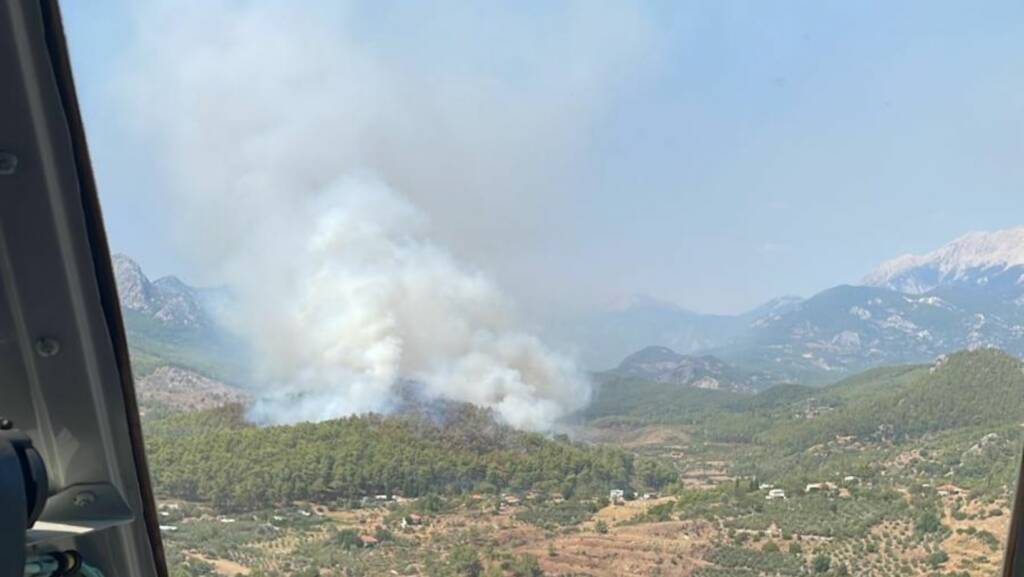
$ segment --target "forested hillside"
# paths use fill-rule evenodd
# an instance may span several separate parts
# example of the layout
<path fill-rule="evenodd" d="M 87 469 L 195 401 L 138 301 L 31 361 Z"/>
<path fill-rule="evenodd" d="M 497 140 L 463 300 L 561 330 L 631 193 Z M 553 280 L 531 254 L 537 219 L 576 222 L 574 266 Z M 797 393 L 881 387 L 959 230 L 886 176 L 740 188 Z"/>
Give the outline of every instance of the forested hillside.
<path fill-rule="evenodd" d="M 736 472 L 753 474 L 768 473 L 789 477 L 795 485 L 836 467 L 868 474 L 876 462 L 905 453 L 917 469 L 940 473 L 953 481 L 997 492 L 1011 480 L 1020 447 L 1021 425 L 1024 420 L 1024 362 L 995 348 L 956 353 L 928 365 L 911 365 L 870 370 L 825 388 L 796 385 L 780 385 L 754 395 L 690 389 L 669 384 L 622 379 L 606 383 L 585 415 L 594 427 L 680 426 L 701 443 L 729 445 L 729 459 L 743 465 Z"/>
<path fill-rule="evenodd" d="M 993 428 L 1024 422 L 1024 364 L 1018 359 L 997 350 L 980 350 L 954 354 L 928 366 L 875 371 L 865 377 L 842 382 L 823 390 L 815 399 L 822 409 L 816 418 L 783 421 L 763 433 L 755 435 L 755 439 L 791 444 L 795 447 L 805 448 L 844 435 L 870 438 L 898 440 L 958 429 L 983 426 Z"/>
<path fill-rule="evenodd" d="M 1024 420 L 1024 366 L 1020 359 L 994 349 L 955 353 L 930 365 L 911 365 L 870 370 L 827 387 L 818 388 L 796 385 L 779 385 L 754 396 L 720 391 L 697 390 L 672 384 L 622 378 L 610 380 L 603 385 L 585 414 L 592 419 L 627 419 L 639 424 L 701 424 L 710 432 L 723 435 L 732 416 L 752 425 L 740 440 L 757 440 L 793 443 L 803 448 L 839 435 L 885 435 L 895 439 L 965 427 L 1014 424 Z"/>
<path fill-rule="evenodd" d="M 439 421 L 416 415 L 394 416 L 365 415 L 324 422 L 262 428 L 245 423 L 239 406 L 174 416 L 148 423 L 147 450 L 158 493 L 169 496 L 208 502 L 224 508 L 253 508 L 296 500 L 350 500 L 378 494 L 395 494 L 407 497 L 441 494 L 539 491 L 577 497 L 607 495 L 609 488 L 657 488 L 676 479 L 671 467 L 642 460 L 623 450 L 572 443 L 566 438 L 549 439 L 540 434 L 524 433 L 496 423 L 489 412 L 466 405 L 457 405 Z"/>

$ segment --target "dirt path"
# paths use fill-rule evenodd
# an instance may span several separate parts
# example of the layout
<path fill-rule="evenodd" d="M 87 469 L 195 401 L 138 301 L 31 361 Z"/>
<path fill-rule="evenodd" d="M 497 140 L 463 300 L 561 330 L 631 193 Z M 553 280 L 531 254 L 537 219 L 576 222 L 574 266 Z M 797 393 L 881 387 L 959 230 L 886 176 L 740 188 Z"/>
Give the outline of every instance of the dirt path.
<path fill-rule="evenodd" d="M 226 577 L 234 577 L 239 574 L 248 575 L 251 573 L 251 569 L 238 563 L 228 560 L 207 557 L 197 552 L 191 551 L 186 551 L 185 555 L 192 558 L 211 564 L 217 573 Z"/>

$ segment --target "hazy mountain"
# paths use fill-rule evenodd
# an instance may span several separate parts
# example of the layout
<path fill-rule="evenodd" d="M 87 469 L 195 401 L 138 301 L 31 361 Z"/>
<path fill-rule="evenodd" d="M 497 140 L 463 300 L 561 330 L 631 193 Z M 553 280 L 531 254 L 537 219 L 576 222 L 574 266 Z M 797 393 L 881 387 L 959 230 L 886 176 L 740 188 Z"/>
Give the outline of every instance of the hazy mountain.
<path fill-rule="evenodd" d="M 694 356 L 680 354 L 666 347 L 652 346 L 643 349 L 625 358 L 618 367 L 607 373 L 616 377 L 631 378 L 695 388 L 715 390 L 746 391 L 753 390 L 766 383 L 764 376 L 742 371 L 711 355 Z"/>
<path fill-rule="evenodd" d="M 708 325 L 691 322 L 695 314 L 673 326 L 670 315 L 664 315 L 660 334 L 650 335 L 650 345 L 664 345 L 664 335 L 683 327 L 691 337 L 690 342 L 707 344 L 679 350 L 689 354 L 709 354 L 747 371 L 763 371 L 779 381 L 828 382 L 864 368 L 902 363 L 928 361 L 941 354 L 963 349 L 995 347 L 1017 355 L 1024 355 L 1024 227 L 1001 231 L 969 234 L 923 256 L 907 255 L 884 263 L 866 277 L 864 286 L 841 285 L 821 292 L 805 300 L 794 298 L 777 299 L 741 316 L 715 318 L 715 327 L 727 329 L 704 333 Z"/>
<path fill-rule="evenodd" d="M 1024 353 L 1024 308 L 991 298 L 981 298 L 973 292 L 940 290 L 913 295 L 876 287 L 840 286 L 819 293 L 788 313 L 758 322 L 741 343 L 722 353 L 728 359 L 743 365 L 759 367 L 793 379 L 827 379 L 829 374 L 841 374 L 873 366 L 930 360 L 940 354 L 962 349 L 997 347 L 1018 355 Z"/>
<path fill-rule="evenodd" d="M 793 378 L 828 379 L 828 374 L 841 374 L 868 367 L 896 363 L 925 361 L 954 350 L 996 347 L 1017 355 L 1024 354 L 1024 227 L 1001 231 L 968 234 L 926 255 L 907 255 L 884 263 L 864 279 L 867 286 L 840 286 L 821 292 L 780 315 L 768 316 L 754 323 L 750 332 L 723 354 L 726 360 L 768 369 Z"/>
<path fill-rule="evenodd" d="M 645 295 L 634 295 L 623 302 L 564 320 L 548 333 L 552 340 L 579 349 L 581 360 L 586 367 L 593 370 L 604 370 L 614 367 L 619 360 L 632 353 L 647 346 L 662 346 L 684 354 L 724 347 L 745 333 L 754 321 L 786 313 L 800 302 L 799 297 L 785 297 L 774 299 L 742 315 L 722 315 L 697 313 L 674 304 Z"/>
<path fill-rule="evenodd" d="M 176 277 L 170 275 L 151 282 L 137 263 L 123 254 L 115 254 L 112 258 L 122 309 L 149 318 L 162 325 L 170 327 L 196 327 L 212 324 L 209 316 L 203 308 L 202 297 L 199 290 L 189 286 Z"/>
<path fill-rule="evenodd" d="M 137 263 L 125 255 L 115 254 L 112 261 L 135 371 L 140 376 L 146 375 L 163 366 L 181 366 L 198 370 L 209 376 L 231 382 L 243 381 L 248 373 L 245 347 L 241 341 L 218 324 L 214 312 L 226 297 L 223 290 L 192 287 L 176 277 L 168 276 L 151 281 Z"/>

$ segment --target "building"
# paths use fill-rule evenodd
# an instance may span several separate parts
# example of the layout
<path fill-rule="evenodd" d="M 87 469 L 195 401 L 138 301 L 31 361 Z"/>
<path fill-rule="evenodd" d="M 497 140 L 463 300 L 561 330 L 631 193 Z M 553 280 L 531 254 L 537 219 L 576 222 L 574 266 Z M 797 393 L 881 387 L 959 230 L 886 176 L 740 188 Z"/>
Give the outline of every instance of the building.
<path fill-rule="evenodd" d="M 622 503 L 625 499 L 625 491 L 621 489 L 612 489 L 609 494 L 609 502 L 612 504 L 618 504 Z"/>
<path fill-rule="evenodd" d="M 830 491 L 835 489 L 835 484 L 828 482 L 822 482 L 820 483 L 812 483 L 807 485 L 805 489 L 805 493 Z"/>
<path fill-rule="evenodd" d="M 955 485 L 950 484 L 946 484 L 941 486 L 937 487 L 937 491 L 940 496 L 963 496 L 966 492 L 965 490 Z"/>
<path fill-rule="evenodd" d="M 766 497 L 766 500 L 786 499 L 785 491 L 782 489 L 770 489 Z"/>

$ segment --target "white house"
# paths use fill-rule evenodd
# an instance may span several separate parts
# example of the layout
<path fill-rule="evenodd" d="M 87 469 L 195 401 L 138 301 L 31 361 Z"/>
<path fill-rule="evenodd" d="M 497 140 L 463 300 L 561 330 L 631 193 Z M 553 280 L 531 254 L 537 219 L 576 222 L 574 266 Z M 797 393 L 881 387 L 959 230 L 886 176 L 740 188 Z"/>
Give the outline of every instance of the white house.
<path fill-rule="evenodd" d="M 609 501 L 613 504 L 617 504 L 623 502 L 625 498 L 625 494 L 624 490 L 620 489 L 611 489 L 609 496 Z"/>
<path fill-rule="evenodd" d="M 766 500 L 786 499 L 785 491 L 782 489 L 770 489 L 766 497 Z"/>
<path fill-rule="evenodd" d="M 826 491 L 835 489 L 835 484 L 828 482 L 823 482 L 819 483 L 812 483 L 807 485 L 804 492 L 808 493 L 820 491 Z"/>

